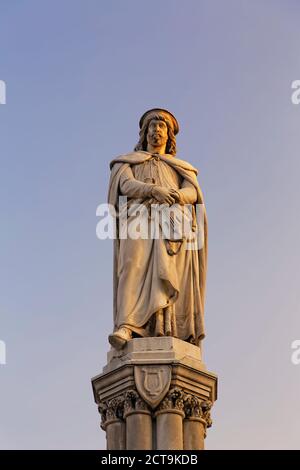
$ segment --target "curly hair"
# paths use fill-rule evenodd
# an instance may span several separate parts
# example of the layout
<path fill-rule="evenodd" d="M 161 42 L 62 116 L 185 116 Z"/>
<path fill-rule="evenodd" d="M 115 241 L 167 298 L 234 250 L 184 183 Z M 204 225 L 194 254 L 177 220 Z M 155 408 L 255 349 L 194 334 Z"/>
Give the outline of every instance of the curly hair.
<path fill-rule="evenodd" d="M 147 151 L 147 137 L 148 127 L 151 120 L 155 119 L 163 121 L 167 124 L 168 130 L 168 140 L 166 146 L 166 154 L 176 155 L 176 140 L 173 129 L 168 119 L 164 118 L 161 114 L 157 113 L 158 114 L 151 114 L 150 118 L 145 118 L 141 129 L 139 133 L 140 138 L 137 144 L 134 149 L 135 152 L 140 150 Z"/>

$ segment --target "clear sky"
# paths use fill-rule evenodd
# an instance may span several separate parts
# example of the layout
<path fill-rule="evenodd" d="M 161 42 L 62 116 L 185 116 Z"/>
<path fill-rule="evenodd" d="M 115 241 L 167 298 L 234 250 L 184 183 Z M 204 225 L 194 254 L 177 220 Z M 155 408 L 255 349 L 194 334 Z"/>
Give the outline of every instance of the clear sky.
<path fill-rule="evenodd" d="M 199 181 L 204 192 L 209 222 L 209 258 L 206 313 L 207 336 L 204 346 L 206 367 L 219 375 L 219 398 L 213 410 L 214 424 L 207 437 L 207 449 L 300 449 L 300 367 L 291 363 L 291 341 L 300 338 L 299 251 L 299 173 L 300 106 L 291 103 L 291 82 L 300 78 L 300 5 L 298 0 L 150 0 L 0 0 L 0 77 L 7 85 L 7 103 L 0 106 L 0 207 L 1 211 L 0 316 L 0 339 L 6 343 L 8 364 L 0 366 L 0 447 L 6 449 L 96 449 L 105 447 L 105 435 L 99 428 L 99 419 L 89 379 L 100 372 L 106 361 L 107 335 L 112 331 L 112 242 L 96 239 L 96 206 L 106 200 L 110 161 L 114 156 L 131 151 L 138 140 L 138 119 L 145 110 L 155 106 L 169 108 L 179 119 L 178 156 L 199 168 Z"/>

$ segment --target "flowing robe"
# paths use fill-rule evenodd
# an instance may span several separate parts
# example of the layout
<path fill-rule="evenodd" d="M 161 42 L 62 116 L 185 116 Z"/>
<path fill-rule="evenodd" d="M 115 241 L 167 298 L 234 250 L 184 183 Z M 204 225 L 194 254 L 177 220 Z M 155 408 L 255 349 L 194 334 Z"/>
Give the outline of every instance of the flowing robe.
<path fill-rule="evenodd" d="M 126 325 L 138 336 L 150 336 L 171 335 L 198 345 L 205 335 L 204 326 L 204 306 L 206 275 L 207 245 L 207 227 L 206 216 L 204 211 L 204 229 L 203 244 L 200 249 L 187 249 L 188 240 L 184 237 L 181 241 L 168 241 L 162 237 L 144 239 L 120 238 L 118 235 L 114 241 L 114 330 Z M 128 200 L 126 209 L 130 215 L 131 204 L 142 204 L 147 207 L 154 202 L 151 193 L 153 185 L 176 189 L 181 195 L 181 204 L 203 204 L 203 196 L 196 177 L 197 171 L 192 165 L 171 155 L 154 155 L 148 152 L 139 151 L 117 157 L 110 164 L 111 169 L 108 202 L 113 205 L 119 215 L 119 195 L 127 196 Z"/>

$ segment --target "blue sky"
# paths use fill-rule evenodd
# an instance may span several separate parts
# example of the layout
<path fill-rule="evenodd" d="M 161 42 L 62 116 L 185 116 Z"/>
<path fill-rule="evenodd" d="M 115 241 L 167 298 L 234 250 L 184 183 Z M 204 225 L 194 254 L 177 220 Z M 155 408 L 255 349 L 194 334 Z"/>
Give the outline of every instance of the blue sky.
<path fill-rule="evenodd" d="M 300 448 L 298 424 L 300 419 L 299 393 L 300 367 L 291 363 L 291 342 L 300 338 L 299 293 L 299 135 L 300 107 L 291 103 L 291 82 L 300 78 L 299 31 L 300 4 L 295 0 L 186 0 L 143 1 L 65 0 L 0 0 L 0 77 L 7 85 L 7 104 L 0 106 L 1 164 L 0 204 L 2 217 L 0 279 L 1 283 L 0 316 L 0 339 L 6 342 L 8 363 L 0 368 L 0 446 L 7 449 L 48 448 L 90 449 L 105 447 L 104 433 L 99 429 L 99 417 L 93 401 L 90 378 L 100 372 L 106 360 L 107 336 L 112 330 L 112 242 L 96 239 L 96 207 L 106 200 L 110 160 L 117 155 L 131 151 L 138 140 L 138 120 L 144 111 L 155 106 L 168 108 L 178 119 L 181 129 L 177 140 L 178 156 L 199 168 L 199 181 L 204 192 L 209 222 L 209 259 L 206 313 L 207 335 L 204 346 L 206 367 L 219 375 L 219 398 L 213 410 L 214 425 L 207 438 L 207 448 Z"/>

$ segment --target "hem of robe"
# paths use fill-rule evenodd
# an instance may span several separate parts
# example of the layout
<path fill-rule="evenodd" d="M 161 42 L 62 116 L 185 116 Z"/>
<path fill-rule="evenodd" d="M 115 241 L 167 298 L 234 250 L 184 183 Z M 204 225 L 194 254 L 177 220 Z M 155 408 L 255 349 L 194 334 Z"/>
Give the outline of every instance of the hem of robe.
<path fill-rule="evenodd" d="M 168 335 L 161 335 L 157 337 L 172 337 L 188 342 L 193 345 L 199 347 L 200 347 L 200 342 L 205 338 L 205 334 L 204 333 L 199 336 L 199 337 L 195 338 L 195 336 L 191 335 L 181 338 L 178 337 L 180 336 Z M 128 323 L 125 323 L 119 326 L 121 327 L 125 327 L 129 329 L 140 336 L 144 338 L 145 337 L 152 337 L 147 332 L 145 328 L 138 328 Z"/>

